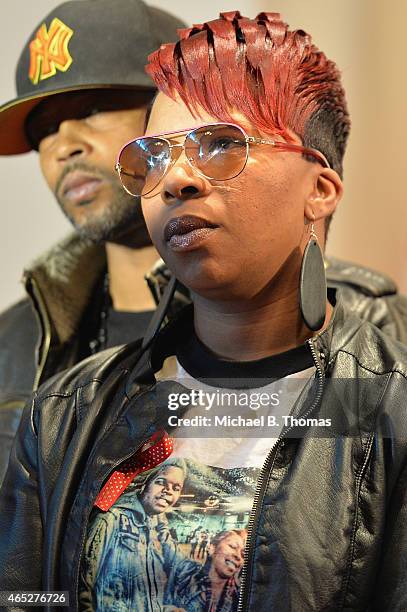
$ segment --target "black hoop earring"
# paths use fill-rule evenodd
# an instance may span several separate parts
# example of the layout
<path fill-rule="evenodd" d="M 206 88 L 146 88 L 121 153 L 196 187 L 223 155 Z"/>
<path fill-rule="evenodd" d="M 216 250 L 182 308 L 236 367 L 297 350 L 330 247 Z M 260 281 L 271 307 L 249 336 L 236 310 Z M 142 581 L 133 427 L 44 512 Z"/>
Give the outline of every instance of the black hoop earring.
<path fill-rule="evenodd" d="M 303 320 L 308 328 L 313 331 L 320 330 L 326 318 L 326 306 L 327 292 L 324 261 L 323 255 L 314 230 L 314 224 L 312 221 L 309 241 L 305 249 L 302 261 L 300 279 L 300 308 Z"/>

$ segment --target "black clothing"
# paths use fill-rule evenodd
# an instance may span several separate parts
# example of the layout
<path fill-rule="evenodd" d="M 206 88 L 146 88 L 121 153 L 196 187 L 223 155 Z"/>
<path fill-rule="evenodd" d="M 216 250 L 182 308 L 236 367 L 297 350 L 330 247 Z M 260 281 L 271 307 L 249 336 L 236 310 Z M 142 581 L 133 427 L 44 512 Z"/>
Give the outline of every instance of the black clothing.
<path fill-rule="evenodd" d="M 175 351 L 179 362 L 189 375 L 202 382 L 209 384 L 214 381 L 230 382 L 235 389 L 238 379 L 245 379 L 246 385 L 254 388 L 268 384 L 271 379 L 281 378 L 313 366 L 314 364 L 308 343 L 301 345 L 285 352 L 258 360 L 244 362 L 221 359 L 214 354 L 200 341 L 192 327 L 192 321 L 190 321 L 189 331 L 183 333 L 183 337 L 177 344 Z"/>
<path fill-rule="evenodd" d="M 107 314 L 107 320 L 106 324 L 107 334 L 105 348 L 110 348 L 128 343 L 143 336 L 153 315 L 153 311 L 128 312 L 126 311 L 117 311 L 110 307 Z"/>
<path fill-rule="evenodd" d="M 193 428 L 178 426 L 173 431 L 174 452 L 154 473 L 138 475 L 116 501 L 111 498 L 109 511 L 94 510 L 90 516 L 82 558 L 79 597 L 80 609 L 84 612 L 124 610 L 146 612 L 182 609 L 192 612 L 214 611 L 236 612 L 245 539 L 245 534 L 261 468 L 272 445 L 282 431 L 278 424 L 266 432 L 259 424 L 250 440 L 241 437 L 241 432 L 223 425 L 211 428 L 209 439 L 206 425 Z M 164 361 L 163 369 L 154 376 L 197 390 L 196 379 L 190 377 L 192 365 L 196 370 L 201 381 L 203 371 L 216 381 L 216 387 L 204 387 L 212 395 L 209 412 L 202 405 L 196 412 L 208 414 L 215 421 L 214 414 L 226 399 L 228 415 L 244 414 L 250 419 L 263 411 L 258 402 L 260 390 L 266 401 L 280 394 L 284 408 L 278 412 L 287 414 L 307 382 L 314 377 L 315 369 L 311 351 L 307 343 L 292 350 L 257 361 L 239 362 L 239 371 L 230 367 L 238 364 L 217 357 L 199 341 L 193 330 L 192 321 L 183 316 L 186 325 L 177 327 L 178 332 L 173 349 L 176 357 Z M 225 563 L 233 574 L 221 586 L 221 592 L 213 598 L 211 579 L 215 553 L 219 544 L 219 555 L 229 553 Z M 287 392 L 288 374 L 300 373 L 295 397 Z M 155 496 L 163 496 L 160 503 L 168 505 L 162 513 L 151 505 L 153 492 L 146 483 L 154 483 Z M 238 376 L 236 386 L 240 391 L 242 379 L 250 381 L 241 395 L 230 392 L 232 381 L 229 375 Z M 193 561 L 188 560 L 188 545 L 192 532 L 196 534 L 192 555 Z M 228 532 L 233 542 L 223 550 L 219 543 Z M 276 415 L 275 406 L 281 402 L 266 409 L 266 413 Z M 169 481 L 165 479 L 166 464 L 172 474 Z M 218 373 L 227 384 L 227 393 L 219 380 Z M 266 375 L 264 385 L 250 393 Z M 205 568 L 195 560 L 209 560 Z M 186 412 L 183 416 L 188 420 L 196 413 Z M 178 361 L 181 353 L 183 358 L 182 367 Z"/>
<path fill-rule="evenodd" d="M 32 268 L 24 273 L 24 284 L 28 297 L 11 307 L 0 315 L 0 485 L 4 476 L 12 443 L 24 405 L 34 389 L 55 374 L 77 363 L 91 354 L 106 347 L 98 342 L 99 330 L 102 324 L 101 313 L 107 302 L 103 293 L 103 280 L 106 267 L 105 249 L 73 234 L 57 245 L 35 262 Z M 146 278 L 154 299 L 158 300 L 161 294 L 159 287 L 167 282 L 168 272 L 157 267 Z M 141 313 L 136 327 L 129 329 L 125 341 L 122 335 L 124 331 L 115 329 L 120 335 L 120 342 L 130 342 L 143 335 L 149 315 Z M 178 302 L 182 304 L 183 297 L 178 294 Z"/>
<path fill-rule="evenodd" d="M 37 324 L 34 313 L 28 301 L 23 300 L 4 312 L 0 317 L 0 485 L 7 466 L 10 451 L 14 437 L 18 427 L 24 405 L 32 392 L 36 369 L 35 354 L 35 349 L 38 337 Z"/>
<path fill-rule="evenodd" d="M 242 581 L 242 610 L 261 612 L 289 610 L 336 612 L 340 611 L 403 612 L 407 609 L 407 589 L 404 560 L 407 554 L 407 409 L 407 348 L 343 309 L 339 299 L 331 322 L 322 333 L 308 341 L 317 373 L 314 387 L 298 399 L 292 415 L 330 418 L 334 422 L 340 419 L 345 405 L 356 423 L 357 435 L 320 436 L 310 424 L 301 438 L 283 434 L 267 458 L 261 476 Z M 180 384 L 156 380 L 152 372 L 160 369 L 165 358 L 172 353 L 187 313 L 161 331 L 148 350 L 141 354 L 139 343 L 101 353 L 44 384 L 25 409 L 0 497 L 0 590 L 69 590 L 73 611 L 77 605 L 79 568 L 89 516 L 97 494 L 112 471 L 146 442 L 153 432 L 166 427 L 168 394 L 185 390 Z"/>
<path fill-rule="evenodd" d="M 71 366 L 104 347 L 99 347 L 97 338 L 100 326 L 100 312 L 104 305 L 103 278 L 106 262 L 104 248 L 73 234 L 50 250 L 25 273 L 24 282 L 28 297 L 0 315 L 0 485 L 3 478 L 12 442 L 24 405 L 33 390 L 53 375 Z M 397 294 L 397 289 L 392 280 L 367 268 L 329 258 L 327 262 L 327 286 L 339 288 L 344 304 L 361 318 L 372 322 L 389 335 L 407 344 L 407 297 Z M 169 278 L 169 272 L 161 262 L 145 278 L 157 303 Z M 177 292 L 173 313 L 188 301 L 184 294 Z M 129 335 L 126 342 L 134 340 L 140 332 L 138 328 L 135 333 Z"/>

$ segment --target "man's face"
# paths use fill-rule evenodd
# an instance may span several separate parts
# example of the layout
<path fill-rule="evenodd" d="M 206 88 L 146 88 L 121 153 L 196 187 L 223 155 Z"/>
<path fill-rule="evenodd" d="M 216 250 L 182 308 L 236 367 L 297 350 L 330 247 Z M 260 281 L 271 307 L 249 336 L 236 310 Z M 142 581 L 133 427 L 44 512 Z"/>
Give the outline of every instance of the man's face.
<path fill-rule="evenodd" d="M 38 145 L 41 169 L 62 210 L 78 231 L 96 242 L 113 241 L 124 241 L 135 246 L 145 246 L 149 241 L 141 211 L 139 200 L 126 194 L 121 187 L 114 168 L 117 153 L 124 143 L 143 133 L 148 98 L 148 94 L 133 91 L 95 90 L 55 95 L 45 99 L 31 114 L 26 125 L 31 140 Z"/>
<path fill-rule="evenodd" d="M 142 504 L 146 513 L 150 515 L 158 514 L 166 511 L 173 506 L 178 500 L 180 496 L 184 482 L 184 474 L 181 468 L 174 466 L 168 466 L 159 471 L 157 475 L 150 481 L 144 490 L 141 499 Z"/>
<path fill-rule="evenodd" d="M 276 152 L 268 145 L 252 145 L 247 164 L 241 175 L 226 181 L 211 180 L 197 174 L 188 164 L 183 153 L 152 194 L 142 198 L 143 212 L 152 239 L 161 256 L 183 284 L 205 298 L 224 301 L 267 296 L 269 289 L 278 287 L 283 296 L 297 289 L 301 257 L 307 238 L 304 211 L 307 196 L 314 188 L 315 174 L 319 165 L 308 162 L 298 153 Z M 183 130 L 219 120 L 202 111 L 201 117 L 195 119 L 180 100 L 174 101 L 160 93 L 154 103 L 147 129 L 147 134 L 160 134 L 178 129 Z M 210 227 L 196 240 L 168 240 L 168 227 L 174 227 L 185 216 L 198 217 Z M 249 136 L 259 134 L 236 114 L 236 122 L 242 124 Z M 183 137 L 176 137 L 177 142 L 183 142 Z"/>
<path fill-rule="evenodd" d="M 244 561 L 245 540 L 236 533 L 232 532 L 221 540 L 216 547 L 212 546 L 212 568 L 218 576 L 223 579 L 227 579 L 238 573 L 242 566 Z"/>

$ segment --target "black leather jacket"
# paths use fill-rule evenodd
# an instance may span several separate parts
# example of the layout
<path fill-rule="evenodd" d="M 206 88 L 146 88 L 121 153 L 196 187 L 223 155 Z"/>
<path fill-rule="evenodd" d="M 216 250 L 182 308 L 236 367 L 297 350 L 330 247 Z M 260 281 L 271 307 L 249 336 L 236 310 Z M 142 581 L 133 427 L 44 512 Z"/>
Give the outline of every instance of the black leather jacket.
<path fill-rule="evenodd" d="M 12 443 L 24 405 L 34 390 L 51 376 L 73 365 L 90 354 L 89 335 L 97 332 L 101 302 L 100 282 L 106 265 L 105 252 L 103 248 L 72 234 L 43 255 L 24 275 L 24 282 L 28 297 L 0 315 L 0 485 L 5 472 Z M 407 344 L 407 297 L 397 294 L 397 288 L 391 279 L 370 269 L 332 258 L 326 258 L 328 286 L 339 288 L 344 303 L 361 318 L 371 321 L 389 335 Z M 154 268 L 146 277 L 154 299 L 158 301 L 167 282 L 168 273 L 162 264 Z M 178 301 L 185 304 L 185 296 L 178 294 Z"/>
<path fill-rule="evenodd" d="M 35 262 L 31 269 L 25 271 L 23 279 L 27 297 L 4 312 L 0 316 L 0 486 L 4 476 L 12 443 L 25 404 L 35 389 L 54 374 L 74 365 L 92 353 L 88 341 L 96 337 L 100 323 L 100 313 L 103 300 L 102 283 L 106 264 L 105 249 L 73 234 L 51 249 Z M 159 263 L 145 277 L 154 298 L 157 303 L 168 279 L 168 271 Z M 186 301 L 184 296 L 177 294 L 177 303 L 183 305 Z"/>
<path fill-rule="evenodd" d="M 239 610 L 262 612 L 308 611 L 329 612 L 347 611 L 400 612 L 407 610 L 406 560 L 407 556 L 407 348 L 349 313 L 338 302 L 331 322 L 325 331 L 309 341 L 317 371 L 315 388 L 297 401 L 293 414 L 330 418 L 339 425 L 345 408 L 354 422 L 353 435 L 318 437 L 312 426 L 301 436 L 282 435 L 269 455 L 262 471 L 249 534 L 249 550 L 245 563 Z M 71 609 L 77 609 L 78 576 L 88 520 L 95 498 L 107 476 L 124 460 L 131 456 L 159 428 L 168 428 L 166 404 L 168 393 L 183 389 L 176 383 L 165 381 L 156 382 L 152 371 L 159 369 L 186 315 L 186 311 L 168 326 L 142 355 L 138 344 L 99 353 L 43 385 L 25 409 L 0 497 L 0 590 L 70 590 Z"/>

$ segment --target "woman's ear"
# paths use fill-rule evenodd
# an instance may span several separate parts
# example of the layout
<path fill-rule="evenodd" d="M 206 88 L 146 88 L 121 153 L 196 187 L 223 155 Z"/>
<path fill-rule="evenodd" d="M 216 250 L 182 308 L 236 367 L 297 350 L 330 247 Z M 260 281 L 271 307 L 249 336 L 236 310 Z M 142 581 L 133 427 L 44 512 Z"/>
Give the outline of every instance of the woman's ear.
<path fill-rule="evenodd" d="M 334 170 L 327 168 L 319 168 L 314 177 L 312 189 L 306 201 L 304 212 L 306 218 L 310 221 L 317 221 L 329 217 L 334 213 L 343 193 L 343 184 L 338 174 Z"/>

